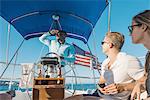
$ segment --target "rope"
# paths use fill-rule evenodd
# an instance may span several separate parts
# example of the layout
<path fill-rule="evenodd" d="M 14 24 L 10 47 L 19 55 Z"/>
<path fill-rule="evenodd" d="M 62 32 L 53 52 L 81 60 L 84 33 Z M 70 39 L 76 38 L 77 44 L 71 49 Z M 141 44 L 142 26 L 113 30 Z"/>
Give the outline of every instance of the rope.
<path fill-rule="evenodd" d="M 92 34 L 93 40 L 93 45 L 94 47 L 95 53 L 96 59 L 97 57 L 97 52 L 96 47 L 96 43 L 95 39 L 96 41 L 94 34 L 94 32 L 95 34 L 94 29 L 91 34 Z M 96 84 L 95 73 L 94 72 L 94 68 L 92 68 L 93 72 L 94 84 Z M 96 60 L 96 67 L 97 65 L 97 59 Z M 98 68 L 97 69 L 98 71 Z"/>
<path fill-rule="evenodd" d="M 18 54 L 18 52 L 17 52 L 14 65 L 13 72 L 10 82 L 9 86 L 9 90 L 11 90 L 12 83 L 13 77 L 14 79 L 14 74 L 16 65 Z"/>
<path fill-rule="evenodd" d="M 18 48 L 9 62 L 6 66 L 4 70 L 0 76 L 0 80 L 1 79 L 7 69 L 15 56 L 21 47 L 25 39 L 23 39 L 23 40 Z"/>
<path fill-rule="evenodd" d="M 52 23 L 49 29 L 50 31 L 53 25 L 54 20 L 53 22 L 52 20 Z"/>
<path fill-rule="evenodd" d="M 40 52 L 38 59 L 37 58 L 36 62 L 37 64 L 41 56 L 44 49 L 45 45 L 43 45 Z"/>
<path fill-rule="evenodd" d="M 62 29 L 61 25 L 58 19 L 57 21 L 60 28 L 61 31 Z"/>

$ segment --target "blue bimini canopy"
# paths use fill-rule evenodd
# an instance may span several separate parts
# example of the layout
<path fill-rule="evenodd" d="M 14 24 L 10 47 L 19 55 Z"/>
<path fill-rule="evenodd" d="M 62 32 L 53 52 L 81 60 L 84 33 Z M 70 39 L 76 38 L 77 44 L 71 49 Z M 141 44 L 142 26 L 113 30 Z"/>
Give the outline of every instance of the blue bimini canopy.
<path fill-rule="evenodd" d="M 32 38 L 37 37 L 41 35 L 41 33 L 49 31 L 50 28 L 55 21 L 53 20 L 52 16 L 55 15 L 59 16 L 59 26 L 61 26 L 61 29 L 67 32 L 69 37 L 81 40 L 86 43 L 96 23 L 100 17 L 103 11 L 106 7 L 108 3 L 106 0 L 0 0 L 0 16 L 2 17 L 12 25 L 14 26 L 14 27 L 26 40 Z"/>

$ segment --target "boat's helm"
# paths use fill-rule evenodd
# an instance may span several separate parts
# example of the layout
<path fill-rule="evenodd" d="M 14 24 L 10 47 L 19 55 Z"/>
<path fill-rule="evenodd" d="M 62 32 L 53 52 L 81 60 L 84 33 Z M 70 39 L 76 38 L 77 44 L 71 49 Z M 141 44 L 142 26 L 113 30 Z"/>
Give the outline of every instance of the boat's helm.
<path fill-rule="evenodd" d="M 69 92 L 70 94 L 74 95 L 74 94 L 76 90 L 77 83 L 77 79 L 75 71 L 75 67 L 74 64 L 69 63 L 62 67 L 61 64 L 61 58 L 58 54 L 51 52 L 49 53 L 48 53 L 44 56 L 46 57 L 41 57 L 41 58 L 38 64 L 37 63 L 38 69 L 37 68 L 38 72 L 38 77 L 52 78 L 56 78 L 61 77 L 65 78 L 65 90 Z M 61 71 L 61 69 L 63 69 L 64 67 L 65 71 L 66 72 Z"/>
<path fill-rule="evenodd" d="M 51 52 L 49 53 L 48 53 L 44 56 L 46 57 L 41 57 L 40 62 L 39 63 L 43 66 L 41 67 L 40 65 L 38 70 L 39 76 L 38 77 L 53 78 L 61 77 L 62 76 L 61 73 L 61 59 L 59 55 L 55 53 Z"/>

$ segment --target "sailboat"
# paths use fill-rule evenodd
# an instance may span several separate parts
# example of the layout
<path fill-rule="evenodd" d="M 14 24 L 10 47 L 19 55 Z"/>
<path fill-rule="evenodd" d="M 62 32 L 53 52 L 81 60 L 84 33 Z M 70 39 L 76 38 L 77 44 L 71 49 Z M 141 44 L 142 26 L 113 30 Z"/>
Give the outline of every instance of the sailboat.
<path fill-rule="evenodd" d="M 7 21 L 8 25 L 8 31 L 0 34 L 7 35 L 6 57 L 6 61 L 1 61 L 0 64 L 2 72 L 0 76 L 1 83 L 8 85 L 9 83 L 9 88 L 7 88 L 7 91 L 13 89 L 15 84 L 21 86 L 15 90 L 16 96 L 11 99 L 16 100 L 28 100 L 33 99 L 33 84 L 30 85 L 31 80 L 36 77 L 37 77 L 38 73 L 36 71 L 32 70 L 38 66 L 38 62 L 42 56 L 44 56 L 47 52 L 43 46 L 39 42 L 37 38 L 43 34 L 44 32 L 48 32 L 49 30 L 54 28 L 58 28 L 67 32 L 69 40 L 73 42 L 77 40 L 82 41 L 81 43 L 77 42 L 75 45 L 77 50 L 77 56 L 86 57 L 88 54 L 96 59 L 97 59 L 96 51 L 92 51 L 90 47 L 89 40 L 91 36 L 95 35 L 94 30 L 97 22 L 100 18 L 103 13 L 108 9 L 108 28 L 106 32 L 110 30 L 110 14 L 111 0 L 86 0 L 88 1 L 82 0 L 73 1 L 63 0 L 49 0 L 44 1 L 40 0 L 22 1 L 15 0 L 11 1 L 5 0 L 0 0 L 0 15 L 3 20 Z M 83 87 L 81 83 L 86 79 L 86 81 L 90 82 L 92 81 L 95 85 L 99 76 L 99 72 L 97 66 L 86 65 L 81 62 L 80 61 L 80 65 L 74 64 L 70 66 L 66 66 L 67 72 L 64 83 L 65 93 L 63 98 L 74 95 L 80 94 L 91 93 L 89 84 L 87 90 L 81 89 Z M 111 21 L 115 23 L 114 27 L 117 26 L 117 30 L 121 29 L 122 21 L 121 19 L 123 15 L 128 17 L 131 16 L 131 11 L 136 8 L 138 12 L 143 3 L 142 3 L 137 0 L 135 1 L 131 1 L 126 4 L 124 2 L 125 7 L 123 8 L 129 9 L 127 13 L 123 13 L 119 14 L 119 18 Z M 136 55 L 145 55 L 141 51 L 137 53 L 131 50 L 136 48 L 135 46 L 131 46 L 131 44 L 127 45 L 132 49 L 126 50 L 132 53 L 136 53 Z M 18 43 L 17 39 L 19 38 L 17 36 L 11 41 L 11 36 L 16 35 L 13 30 L 21 37 Z M 92 74 L 88 76 L 86 70 L 82 70 L 83 66 L 88 68 Z M 16 46 L 15 50 L 10 49 L 10 45 Z M 136 6 L 138 7 L 133 7 L 137 1 L 140 5 Z M 146 6 L 142 10 L 149 7 L 149 1 Z M 25 79 L 22 77 L 26 77 L 26 80 L 23 82 L 19 81 Z M 133 4 L 132 7 L 128 7 L 129 3 Z M 39 56 L 32 55 L 32 53 L 37 53 Z M 15 41 L 16 44 L 11 44 L 12 41 Z M 120 5 L 120 4 L 114 0 L 113 4 L 118 3 Z M 79 68 L 80 73 L 75 71 Z M 24 85 L 25 89 L 19 89 L 23 87 L 23 83 Z M 85 46 L 82 45 L 82 42 L 87 45 Z M 17 63 L 18 58 L 21 62 Z M 122 23 L 126 25 L 130 23 Z M 91 45 L 95 46 L 95 42 Z M 24 49 L 28 53 L 24 53 Z M 2 53 L 0 56 L 5 56 Z M 117 12 L 121 7 L 119 6 Z M 86 74 L 83 76 L 79 74 Z M 29 77 L 33 75 L 34 73 L 34 77 Z M 67 83 L 74 83 L 68 85 Z M 119 20 L 118 24 L 116 20 Z M 12 77 L 8 77 L 9 74 Z M 104 35 L 103 33 L 99 36 Z M 40 47 L 35 47 L 38 45 Z M 83 49 L 87 48 L 87 50 Z M 143 56 L 142 59 L 143 61 Z"/>
<path fill-rule="evenodd" d="M 8 1 L 2 0 L 1 2 L 0 0 L 1 5 L 0 16 L 9 23 L 8 28 L 8 30 L 7 35 L 8 33 L 7 49 L 5 67 L 0 77 L 0 79 L 2 79 L 5 72 L 9 67 L 10 65 L 14 65 L 14 66 L 18 65 L 22 67 L 23 68 L 22 73 L 21 73 L 23 77 L 18 79 L 24 80 L 20 86 L 21 87 L 24 83 L 27 91 L 26 93 L 27 97 L 24 96 L 25 94 L 22 95 L 22 92 L 15 92 L 18 94 L 12 99 L 16 100 L 21 98 L 27 100 L 33 99 L 34 100 L 40 99 L 40 100 L 44 99 L 45 100 L 52 99 L 56 99 L 60 100 L 66 97 L 71 96 L 76 94 L 85 93 L 85 91 L 76 91 L 75 87 L 70 93 L 65 91 L 65 96 L 64 93 L 64 84 L 66 84 L 67 77 L 73 77 L 73 85 L 78 83 L 77 82 L 77 78 L 90 78 L 88 77 L 77 76 L 75 72 L 75 68 L 76 64 L 80 64 L 80 66 L 86 66 L 92 69 L 94 74 L 94 69 L 99 70 L 99 68 L 97 68 L 97 58 L 95 54 L 94 56 L 89 47 L 88 40 L 98 20 L 105 9 L 108 5 L 110 3 L 106 0 L 98 0 L 78 1 L 70 0 L 72 1 L 65 0 L 59 1 L 61 0 L 49 0 L 44 1 L 40 0 L 36 1 L 35 0 L 25 1 Z M 50 30 L 55 28 L 58 28 L 67 32 L 67 36 L 70 38 L 76 39 L 86 43 L 89 50 L 88 53 L 75 44 L 77 55 L 76 53 L 76 58 L 80 57 L 84 59 L 86 56 L 89 59 L 88 64 L 78 61 L 72 65 L 68 65 L 69 67 L 70 68 L 67 72 L 72 74 L 67 76 L 63 78 L 58 78 L 53 80 L 51 79 L 45 79 L 44 81 L 37 78 L 39 76 L 39 72 L 36 72 L 35 67 L 40 65 L 37 62 L 27 63 L 16 64 L 16 60 L 14 64 L 12 62 L 15 58 L 16 57 L 17 58 L 18 53 L 25 41 L 41 36 L 44 32 L 48 32 Z M 10 35 L 14 35 L 11 32 L 11 27 L 14 27 L 19 34 L 23 37 L 23 39 L 11 58 L 8 60 L 9 55 Z M 56 81 L 62 83 L 61 86 L 55 86 L 58 88 L 60 89 L 53 91 L 51 88 L 49 93 L 47 89 L 46 91 L 45 89 L 50 87 L 48 87 L 50 81 L 48 80 Z M 9 90 L 11 90 L 11 86 L 14 78 L 10 78 L 10 85 Z M 38 85 L 42 85 L 42 88 L 38 88 L 38 91 L 37 89 Z M 59 92 L 62 93 L 61 95 L 55 92 Z M 95 61 L 93 66 L 93 61 L 91 61 L 91 59 Z M 54 91 L 57 95 L 52 94 Z M 13 75 L 15 75 L 15 71 L 13 71 Z M 93 77 L 94 81 L 97 77 Z M 45 84 L 44 83 L 45 81 L 49 82 Z M 48 97 L 45 97 L 47 93 Z M 39 82 L 44 82 L 40 84 Z M 39 59 L 42 56 L 40 55 Z M 31 91 L 28 89 L 32 89 Z M 33 52 L 35 51 L 30 51 Z M 51 99 L 50 97 L 51 94 Z"/>

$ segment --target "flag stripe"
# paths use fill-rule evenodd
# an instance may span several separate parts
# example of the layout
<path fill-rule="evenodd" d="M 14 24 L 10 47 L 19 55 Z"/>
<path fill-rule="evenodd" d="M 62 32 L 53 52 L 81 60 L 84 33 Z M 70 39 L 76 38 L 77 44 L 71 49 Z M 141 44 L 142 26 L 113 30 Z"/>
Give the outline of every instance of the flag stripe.
<path fill-rule="evenodd" d="M 75 64 L 77 64 L 85 66 L 89 66 L 91 65 L 83 62 L 81 62 L 75 61 Z"/>
<path fill-rule="evenodd" d="M 81 55 L 76 54 L 75 56 L 75 60 L 76 58 L 75 64 L 77 64 L 85 66 L 90 67 L 90 65 L 91 61 L 90 63 L 91 57 L 89 57 Z"/>
<path fill-rule="evenodd" d="M 81 60 L 77 60 L 74 62 L 79 62 L 87 64 L 90 64 L 90 62 L 80 61 Z"/>
<path fill-rule="evenodd" d="M 88 60 L 80 58 L 76 58 L 76 60 L 83 62 L 90 62 L 90 60 Z"/>
<path fill-rule="evenodd" d="M 92 57 L 89 57 L 81 55 L 75 55 L 76 58 L 82 58 L 88 60 L 92 59 L 90 58 Z"/>

